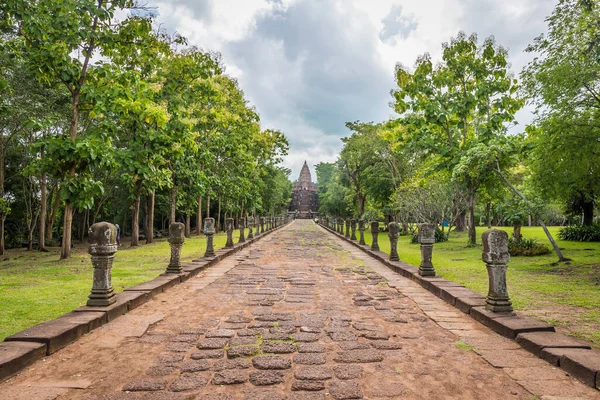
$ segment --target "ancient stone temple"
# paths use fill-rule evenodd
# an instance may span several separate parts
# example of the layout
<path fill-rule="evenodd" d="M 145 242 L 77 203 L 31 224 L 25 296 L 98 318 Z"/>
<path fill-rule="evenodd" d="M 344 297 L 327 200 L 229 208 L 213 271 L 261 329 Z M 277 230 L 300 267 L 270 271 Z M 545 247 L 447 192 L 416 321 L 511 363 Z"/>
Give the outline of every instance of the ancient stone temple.
<path fill-rule="evenodd" d="M 318 208 L 318 201 L 317 188 L 316 184 L 312 182 L 311 175 L 308 165 L 305 160 L 298 179 L 294 184 L 292 196 L 292 200 L 290 204 L 290 212 L 297 212 L 297 218 L 304 219 L 309 219 L 316 215 Z"/>

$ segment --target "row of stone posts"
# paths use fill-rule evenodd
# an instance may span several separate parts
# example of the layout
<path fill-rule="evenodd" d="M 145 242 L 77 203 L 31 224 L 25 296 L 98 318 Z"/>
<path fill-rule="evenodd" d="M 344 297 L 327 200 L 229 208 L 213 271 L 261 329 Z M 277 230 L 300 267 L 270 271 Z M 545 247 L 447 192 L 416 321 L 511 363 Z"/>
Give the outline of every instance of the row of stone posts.
<path fill-rule="evenodd" d="M 112 305 L 116 300 L 115 293 L 112 286 L 112 270 L 114 258 L 118 248 L 116 240 L 116 226 L 106 222 L 98 222 L 89 228 L 89 252 L 93 269 L 93 280 L 91 292 L 88 297 L 87 306 L 102 307 Z M 278 216 L 258 217 L 250 217 L 242 219 L 239 224 L 240 234 L 238 243 L 244 243 L 246 239 L 244 229 L 248 225 L 248 239 L 252 239 L 289 222 L 292 218 L 286 214 Z M 166 270 L 166 274 L 178 274 L 183 271 L 181 261 L 181 250 L 185 240 L 185 226 L 182 222 L 170 223 L 168 241 L 170 248 L 170 260 Z M 204 257 L 212 257 L 216 255 L 213 242 L 215 231 L 215 218 L 204 218 L 203 231 L 206 237 L 206 249 Z M 234 222 L 233 218 L 226 218 L 225 225 L 227 237 L 225 248 L 234 247 L 233 240 Z"/>
<path fill-rule="evenodd" d="M 488 271 L 489 285 L 488 295 L 486 299 L 486 309 L 495 312 L 507 312 L 513 310 L 507 290 L 506 277 L 507 265 L 510 259 L 508 248 L 508 234 L 503 230 L 492 229 L 483 233 L 482 237 L 483 247 L 482 259 L 485 263 Z M 418 226 L 418 241 L 420 245 L 421 257 L 418 274 L 423 277 L 436 277 L 435 269 L 432 263 L 432 255 L 435 242 L 436 224 L 424 223 Z M 355 242 L 356 219 L 348 219 L 324 217 L 323 225 Z M 391 221 L 388 225 L 388 235 L 390 242 L 390 248 L 389 261 L 400 261 L 398 253 L 398 243 L 400 228 L 399 224 Z M 372 251 L 379 251 L 378 237 L 379 231 L 379 222 L 373 220 L 370 224 L 370 231 L 372 235 L 372 243 L 370 247 Z M 359 244 L 365 246 L 364 233 L 367 221 L 358 220 Z"/>

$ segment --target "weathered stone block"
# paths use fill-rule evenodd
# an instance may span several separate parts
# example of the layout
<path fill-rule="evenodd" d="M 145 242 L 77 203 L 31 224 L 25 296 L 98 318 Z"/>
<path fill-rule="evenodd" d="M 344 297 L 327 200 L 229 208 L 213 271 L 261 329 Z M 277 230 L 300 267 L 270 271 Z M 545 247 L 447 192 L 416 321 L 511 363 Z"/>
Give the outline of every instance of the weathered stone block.
<path fill-rule="evenodd" d="M 33 342 L 10 341 L 8 342 L 0 343 L 0 381 L 2 381 L 17 373 L 37 360 L 46 356 L 46 344 Z"/>
<path fill-rule="evenodd" d="M 542 355 L 542 350 L 549 348 L 572 348 L 589 349 L 592 347 L 587 342 L 553 332 L 532 332 L 528 333 L 522 333 L 518 334 L 516 341 L 525 349 L 539 357 Z"/>
<path fill-rule="evenodd" d="M 62 316 L 56 319 L 42 323 L 30 328 L 10 336 L 5 339 L 6 342 L 15 341 L 35 342 L 45 344 L 47 353 L 49 355 L 73 342 L 83 335 L 104 324 L 105 316 L 105 312 L 73 312 Z"/>

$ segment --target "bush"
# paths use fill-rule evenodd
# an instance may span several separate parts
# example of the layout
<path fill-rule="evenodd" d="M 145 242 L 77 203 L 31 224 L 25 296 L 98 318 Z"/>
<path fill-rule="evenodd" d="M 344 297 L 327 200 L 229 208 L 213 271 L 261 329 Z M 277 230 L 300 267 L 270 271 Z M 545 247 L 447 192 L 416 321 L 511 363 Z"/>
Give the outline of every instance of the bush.
<path fill-rule="evenodd" d="M 435 241 L 436 243 L 448 241 L 448 237 L 447 233 L 436 227 L 435 236 Z M 411 238 L 411 244 L 415 244 L 419 243 L 418 238 L 418 233 L 414 233 Z"/>
<path fill-rule="evenodd" d="M 579 225 L 567 226 L 560 229 L 558 235 L 561 240 L 571 241 L 590 242 L 596 242 L 600 241 L 600 224 L 588 225 L 590 226 Z"/>
<path fill-rule="evenodd" d="M 511 256 L 534 256 L 546 254 L 550 253 L 550 249 L 546 246 L 537 242 L 535 239 L 529 239 L 523 238 L 518 242 L 516 242 L 511 238 L 508 245 L 509 252 Z"/>

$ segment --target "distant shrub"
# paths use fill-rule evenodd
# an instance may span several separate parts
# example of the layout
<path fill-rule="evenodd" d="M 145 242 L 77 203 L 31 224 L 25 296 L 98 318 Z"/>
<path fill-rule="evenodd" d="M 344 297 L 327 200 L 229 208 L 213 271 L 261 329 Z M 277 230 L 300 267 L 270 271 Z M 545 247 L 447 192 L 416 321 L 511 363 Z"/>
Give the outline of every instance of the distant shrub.
<path fill-rule="evenodd" d="M 560 239 L 568 241 L 592 242 L 596 242 L 600 241 L 600 224 L 595 224 L 587 226 L 583 225 L 578 225 L 566 226 L 560 229 L 558 235 Z"/>
<path fill-rule="evenodd" d="M 448 237 L 447 233 L 436 227 L 435 236 L 435 241 L 436 243 L 448 241 Z M 411 238 L 411 244 L 415 244 L 419 243 L 418 238 L 418 233 L 414 233 Z"/>
<path fill-rule="evenodd" d="M 508 245 L 509 252 L 511 256 L 534 256 L 546 254 L 550 253 L 550 249 L 546 246 L 539 243 L 534 239 L 521 238 L 520 242 L 516 242 L 511 238 Z"/>

